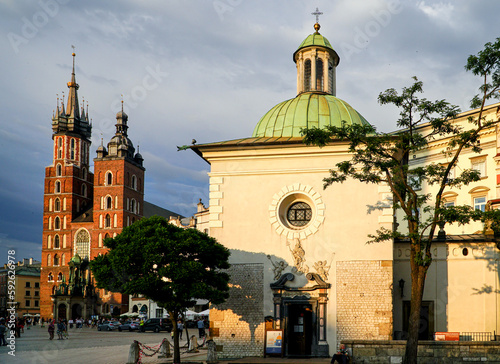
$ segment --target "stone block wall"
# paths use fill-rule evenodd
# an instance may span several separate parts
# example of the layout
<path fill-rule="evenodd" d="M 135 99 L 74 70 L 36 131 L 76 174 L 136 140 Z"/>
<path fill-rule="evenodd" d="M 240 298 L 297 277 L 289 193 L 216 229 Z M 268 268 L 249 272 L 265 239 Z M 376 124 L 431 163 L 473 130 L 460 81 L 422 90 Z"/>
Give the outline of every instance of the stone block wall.
<path fill-rule="evenodd" d="M 393 324 L 393 315 L 392 292 L 393 268 L 392 261 L 340 261 L 336 263 L 337 337 L 338 342 L 348 339 L 383 340 L 388 340 L 392 338 Z"/>
<path fill-rule="evenodd" d="M 210 333 L 218 348 L 217 356 L 219 359 L 238 358 L 249 356 L 263 356 L 264 350 L 265 329 L 264 316 L 264 264 L 232 264 L 231 268 L 226 271 L 230 276 L 230 295 L 224 304 L 211 306 L 210 317 Z"/>
<path fill-rule="evenodd" d="M 426 341 L 419 341 L 417 364 L 447 364 L 476 362 L 487 363 L 500 363 L 500 342 L 493 341 L 489 342 L 463 341 L 464 342 Z M 377 364 L 402 363 L 406 345 L 406 341 L 380 341 L 344 340 L 343 342 L 352 355 L 352 362 L 358 364 Z"/>

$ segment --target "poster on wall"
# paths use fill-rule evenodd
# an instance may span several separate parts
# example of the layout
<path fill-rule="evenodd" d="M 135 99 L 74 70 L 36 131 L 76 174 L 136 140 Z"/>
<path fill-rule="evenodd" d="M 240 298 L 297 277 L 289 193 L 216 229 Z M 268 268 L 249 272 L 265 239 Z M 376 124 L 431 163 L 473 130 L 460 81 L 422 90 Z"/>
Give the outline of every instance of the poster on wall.
<path fill-rule="evenodd" d="M 268 355 L 282 355 L 283 343 L 283 330 L 269 330 L 267 331 L 266 331 L 265 354 Z"/>

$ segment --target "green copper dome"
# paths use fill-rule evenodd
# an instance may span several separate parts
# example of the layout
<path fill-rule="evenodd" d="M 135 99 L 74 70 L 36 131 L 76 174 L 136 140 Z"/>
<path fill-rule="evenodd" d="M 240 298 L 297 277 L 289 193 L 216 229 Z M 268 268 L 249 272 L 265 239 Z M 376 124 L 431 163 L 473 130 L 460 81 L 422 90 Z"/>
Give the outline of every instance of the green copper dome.
<path fill-rule="evenodd" d="M 252 137 L 302 137 L 299 132 L 303 128 L 309 128 L 316 127 L 321 129 L 330 125 L 341 127 L 342 123 L 352 124 L 369 125 L 365 118 L 354 109 L 346 102 L 332 95 L 328 94 L 313 92 L 305 92 L 292 99 L 280 103 L 267 112 L 260 120 L 253 131 Z"/>

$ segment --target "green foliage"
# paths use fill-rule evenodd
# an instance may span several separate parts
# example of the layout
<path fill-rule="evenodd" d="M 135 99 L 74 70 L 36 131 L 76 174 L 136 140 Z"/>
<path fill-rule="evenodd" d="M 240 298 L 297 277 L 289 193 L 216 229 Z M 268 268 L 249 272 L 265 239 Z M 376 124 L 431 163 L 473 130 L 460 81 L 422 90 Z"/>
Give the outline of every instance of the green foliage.
<path fill-rule="evenodd" d="M 228 249 L 206 234 L 194 229 L 183 229 L 170 224 L 163 218 L 155 216 L 150 218 L 144 218 L 123 229 L 122 233 L 113 238 L 104 240 L 105 246 L 109 248 L 108 252 L 93 259 L 90 263 L 98 287 L 127 294 L 141 294 L 155 301 L 170 312 L 177 314 L 194 305 L 193 298 L 206 299 L 214 303 L 222 303 L 228 296 L 228 287 L 229 275 L 219 270 L 229 268 L 228 258 L 230 253 Z"/>

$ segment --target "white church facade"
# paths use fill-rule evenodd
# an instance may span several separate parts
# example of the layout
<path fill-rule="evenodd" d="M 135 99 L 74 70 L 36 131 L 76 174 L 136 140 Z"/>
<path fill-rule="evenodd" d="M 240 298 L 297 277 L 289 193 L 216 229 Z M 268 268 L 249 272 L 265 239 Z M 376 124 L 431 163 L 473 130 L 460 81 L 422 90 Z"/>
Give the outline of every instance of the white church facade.
<path fill-rule="evenodd" d="M 262 356 L 266 349 L 266 330 L 282 330 L 283 355 L 290 357 L 331 356 L 343 340 L 390 340 L 404 337 L 410 291 L 409 257 L 407 242 L 389 242 L 367 245 L 368 235 L 381 228 L 391 229 L 405 222 L 392 210 L 390 189 L 386 186 L 362 183 L 352 180 L 323 189 L 323 180 L 337 163 L 350 158 L 347 143 L 338 141 L 321 148 L 304 144 L 299 130 L 310 127 L 340 126 L 342 122 L 364 125 L 368 121 L 346 102 L 336 97 L 336 71 L 340 58 L 327 39 L 319 33 L 319 24 L 315 24 L 315 32 L 304 40 L 294 54 L 297 71 L 297 96 L 272 107 L 258 122 L 251 137 L 227 141 L 194 145 L 190 148 L 210 164 L 210 200 L 207 210 L 199 207 L 197 217 L 203 229 L 231 250 L 231 269 L 230 298 L 226 303 L 210 308 L 211 333 L 221 349 L 218 357 Z M 477 223 L 469 226 L 446 226 L 446 239 L 434 245 L 434 261 L 429 271 L 424 299 L 422 339 L 430 339 L 436 331 L 479 332 L 494 333 L 499 331 L 500 310 L 498 268 L 498 252 L 493 235 L 483 234 L 483 224 Z M 496 126 L 481 135 L 482 155 L 464 153 L 457 168 L 484 168 L 484 179 L 462 190 L 445 192 L 446 203 L 470 204 L 479 208 L 488 208 L 500 202 L 497 193 L 500 138 Z M 439 140 L 410 159 L 410 164 L 446 163 L 442 154 L 443 143 Z M 488 108 L 487 117 L 498 119 L 498 104 Z M 458 122 L 464 122 L 469 114 L 463 113 Z M 469 314 L 474 307 L 474 318 Z"/>

